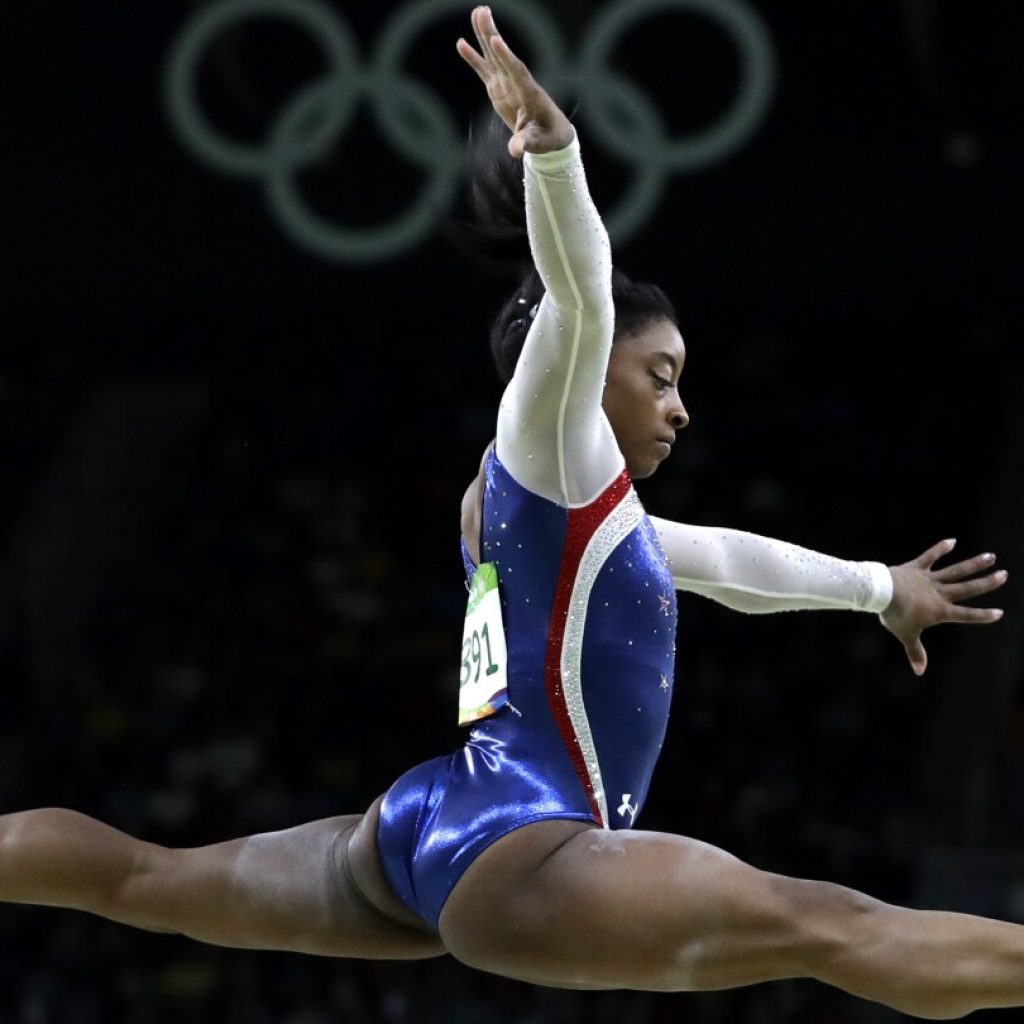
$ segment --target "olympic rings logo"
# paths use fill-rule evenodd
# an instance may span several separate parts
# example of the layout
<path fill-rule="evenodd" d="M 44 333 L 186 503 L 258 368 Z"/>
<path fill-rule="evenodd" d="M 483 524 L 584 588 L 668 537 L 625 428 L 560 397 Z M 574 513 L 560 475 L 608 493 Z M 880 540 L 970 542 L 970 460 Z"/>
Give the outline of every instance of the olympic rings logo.
<path fill-rule="evenodd" d="M 219 0 L 198 10 L 173 43 L 166 68 L 164 90 L 169 117 L 181 140 L 195 157 L 222 173 L 262 181 L 271 213 L 293 241 L 324 258 L 344 262 L 371 262 L 393 257 L 421 242 L 434 227 L 435 210 L 451 206 L 463 168 L 464 138 L 452 114 L 429 86 L 404 74 L 402 65 L 418 34 L 437 17 L 468 11 L 466 0 L 412 0 L 400 8 L 380 32 L 372 63 L 363 65 L 355 36 L 341 15 L 321 0 Z M 575 64 L 566 61 L 559 28 L 535 0 L 507 0 L 501 15 L 527 40 L 531 70 L 558 100 L 570 94 L 588 97 L 578 115 L 592 138 L 636 173 L 618 205 L 604 216 L 610 235 L 617 244 L 634 235 L 657 207 L 670 174 L 700 170 L 737 150 L 755 132 L 765 116 L 774 91 L 776 62 L 773 43 L 765 24 L 745 0 L 618 0 L 605 8 L 588 27 Z M 730 107 L 707 129 L 678 139 L 669 137 L 659 112 L 642 89 L 608 65 L 620 36 L 641 18 L 670 9 L 701 13 L 726 32 L 740 56 L 740 87 Z M 197 86 L 199 69 L 206 51 L 217 35 L 247 19 L 268 16 L 289 20 L 311 35 L 327 57 L 329 72 L 294 95 L 277 117 L 261 145 L 252 145 L 223 136 L 201 111 Z M 424 170 L 428 181 L 413 204 L 388 223 L 357 230 L 324 220 L 305 200 L 296 181 L 297 173 L 324 155 L 346 133 L 363 98 L 370 103 L 379 132 L 398 153 Z"/>

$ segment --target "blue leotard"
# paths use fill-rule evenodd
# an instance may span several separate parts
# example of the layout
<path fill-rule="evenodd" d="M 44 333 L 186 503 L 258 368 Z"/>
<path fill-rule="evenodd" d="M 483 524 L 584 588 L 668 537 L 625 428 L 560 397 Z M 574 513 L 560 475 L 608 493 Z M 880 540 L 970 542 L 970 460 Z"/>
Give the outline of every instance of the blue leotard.
<path fill-rule="evenodd" d="M 399 898 L 434 931 L 447 896 L 466 869 L 488 846 L 518 827 L 552 817 L 587 822 L 603 828 L 630 828 L 638 817 L 665 734 L 674 677 L 676 589 L 695 592 L 747 613 L 810 607 L 881 611 L 891 596 L 891 576 L 880 563 L 845 561 L 741 531 L 685 525 L 647 517 L 632 487 L 601 404 L 614 327 L 608 238 L 589 196 L 576 140 L 563 151 L 525 158 L 528 226 L 535 262 L 546 289 L 499 411 L 496 443 L 484 461 L 481 556 L 497 566 L 508 656 L 508 705 L 472 726 L 461 749 L 421 764 L 397 779 L 382 801 L 377 843 L 385 873 Z M 467 574 L 474 568 L 463 545 Z"/>
<path fill-rule="evenodd" d="M 673 583 L 662 549 L 625 472 L 589 505 L 566 509 L 521 487 L 493 453 L 487 459 L 483 509 L 482 552 L 497 567 L 508 646 L 508 706 L 475 724 L 461 750 L 423 764 L 402 776 L 388 792 L 381 810 L 381 851 L 386 872 L 399 897 L 434 929 L 446 897 L 464 870 L 491 843 L 520 826 L 551 817 L 587 821 L 606 828 L 630 827 L 642 806 L 665 733 L 672 690 L 676 605 Z"/>

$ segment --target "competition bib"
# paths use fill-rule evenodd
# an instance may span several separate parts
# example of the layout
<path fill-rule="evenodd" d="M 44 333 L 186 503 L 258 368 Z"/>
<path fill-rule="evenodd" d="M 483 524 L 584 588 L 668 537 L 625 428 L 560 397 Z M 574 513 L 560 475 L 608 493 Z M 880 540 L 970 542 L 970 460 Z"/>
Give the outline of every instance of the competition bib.
<path fill-rule="evenodd" d="M 507 654 L 495 563 L 482 563 L 476 570 L 471 580 L 462 647 L 459 700 L 459 724 L 464 725 L 491 715 L 507 703 Z"/>

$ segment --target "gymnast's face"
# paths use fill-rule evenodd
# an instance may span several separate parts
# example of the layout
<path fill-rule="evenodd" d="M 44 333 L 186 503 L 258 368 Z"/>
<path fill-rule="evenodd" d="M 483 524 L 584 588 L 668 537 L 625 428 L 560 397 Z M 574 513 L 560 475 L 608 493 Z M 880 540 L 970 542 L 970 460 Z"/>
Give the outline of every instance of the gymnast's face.
<path fill-rule="evenodd" d="M 634 334 L 617 337 L 611 350 L 603 402 L 603 406 L 625 460 L 628 473 L 634 479 L 650 477 L 669 454 L 677 432 L 688 424 L 689 418 L 679 395 L 678 385 L 686 355 L 683 340 L 677 328 L 668 320 L 657 320 Z"/>

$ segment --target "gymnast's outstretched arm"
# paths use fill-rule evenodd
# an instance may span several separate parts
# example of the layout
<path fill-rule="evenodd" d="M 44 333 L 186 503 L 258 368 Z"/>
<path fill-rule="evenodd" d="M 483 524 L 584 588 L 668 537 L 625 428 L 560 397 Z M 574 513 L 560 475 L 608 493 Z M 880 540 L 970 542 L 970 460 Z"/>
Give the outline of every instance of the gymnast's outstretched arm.
<path fill-rule="evenodd" d="M 994 569 L 995 555 L 987 552 L 937 569 L 934 564 L 952 551 L 956 541 L 943 540 L 907 563 L 890 567 L 878 562 L 845 560 L 786 542 L 738 530 L 690 525 L 652 517 L 678 589 L 703 595 L 734 609 L 751 614 L 793 610 L 838 609 L 879 613 L 883 625 L 902 643 L 914 672 L 923 674 L 928 661 L 920 636 L 925 629 L 940 623 L 992 623 L 1002 617 L 1001 609 L 971 607 L 961 602 L 992 592 L 1007 581 L 1007 572 Z"/>

